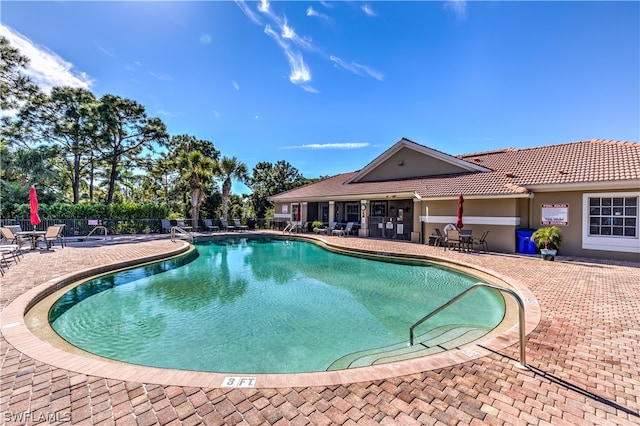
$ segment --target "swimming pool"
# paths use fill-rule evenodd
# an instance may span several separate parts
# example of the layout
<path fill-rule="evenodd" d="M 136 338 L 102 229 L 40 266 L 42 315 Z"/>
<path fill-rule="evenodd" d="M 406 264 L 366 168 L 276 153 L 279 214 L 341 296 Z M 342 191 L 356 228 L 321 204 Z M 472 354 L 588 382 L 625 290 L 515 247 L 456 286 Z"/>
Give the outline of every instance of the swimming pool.
<path fill-rule="evenodd" d="M 424 315 L 471 286 L 478 279 L 433 265 L 391 263 L 333 253 L 309 242 L 262 237 L 215 239 L 197 243 L 198 255 L 176 259 L 97 278 L 72 289 L 56 302 L 50 312 L 50 321 L 53 328 L 73 345 L 100 356 L 141 365 L 190 370 L 247 373 L 267 373 L 325 371 L 339 359 L 364 351 L 395 345 L 406 345 L 409 327 Z M 504 314 L 504 300 L 492 290 L 483 289 L 473 293 L 446 311 L 430 320 L 421 333 L 453 323 L 488 331 L 500 322 Z"/>

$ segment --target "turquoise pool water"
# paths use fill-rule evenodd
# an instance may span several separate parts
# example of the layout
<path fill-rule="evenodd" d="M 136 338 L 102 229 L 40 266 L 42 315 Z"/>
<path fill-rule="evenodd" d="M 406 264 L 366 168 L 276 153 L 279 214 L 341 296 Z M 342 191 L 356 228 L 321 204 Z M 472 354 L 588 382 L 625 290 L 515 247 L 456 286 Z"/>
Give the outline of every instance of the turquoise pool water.
<path fill-rule="evenodd" d="M 53 329 L 71 344 L 104 357 L 141 365 L 202 371 L 242 373 L 285 373 L 323 371 L 335 360 L 350 353 L 408 341 L 409 326 L 474 283 L 478 280 L 442 267 L 391 263 L 333 253 L 312 243 L 265 237 L 248 237 L 196 242 L 197 254 L 104 276 L 85 283 L 69 291 L 53 305 L 49 317 Z M 491 329 L 503 319 L 504 301 L 500 295 L 490 289 L 479 289 L 422 325 L 416 334 L 423 333 L 442 324 L 468 324 Z"/>

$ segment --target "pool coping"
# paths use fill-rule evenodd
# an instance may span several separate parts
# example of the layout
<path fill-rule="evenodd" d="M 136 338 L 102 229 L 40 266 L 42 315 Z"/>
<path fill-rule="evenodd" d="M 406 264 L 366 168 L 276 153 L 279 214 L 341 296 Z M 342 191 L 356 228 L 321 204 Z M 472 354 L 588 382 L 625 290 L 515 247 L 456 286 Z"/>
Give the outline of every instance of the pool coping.
<path fill-rule="evenodd" d="M 1 314 L 2 333 L 7 341 L 19 351 L 32 358 L 56 367 L 79 373 L 119 380 L 165 385 L 188 386 L 208 388 L 235 387 L 272 388 L 321 386 L 345 384 L 370 380 L 384 379 L 447 367 L 484 357 L 519 342 L 519 329 L 517 324 L 500 335 L 477 341 L 461 348 L 422 358 L 345 370 L 287 374 L 261 374 L 215 373 L 147 367 L 102 359 L 92 359 L 59 349 L 40 339 L 31 332 L 25 322 L 25 314 L 37 303 L 47 296 L 71 283 L 90 276 L 139 265 L 185 254 L 193 246 L 183 241 L 178 241 L 176 249 L 162 254 L 128 260 L 85 269 L 52 279 L 25 292 L 8 305 Z M 532 292 L 525 286 L 509 277 L 505 277 L 489 269 L 466 265 L 462 263 L 428 256 L 405 256 L 410 258 L 428 260 L 440 264 L 477 271 L 494 277 L 506 283 L 520 295 L 526 306 L 525 325 L 525 334 L 531 333 L 541 321 L 541 310 Z M 307 236 L 298 238 L 313 240 L 338 250 L 351 250 L 331 242 L 330 238 Z M 359 249 L 354 251 L 376 253 L 369 250 Z M 393 253 L 393 256 L 404 257 L 401 253 Z M 231 383 L 230 377 L 239 381 Z"/>

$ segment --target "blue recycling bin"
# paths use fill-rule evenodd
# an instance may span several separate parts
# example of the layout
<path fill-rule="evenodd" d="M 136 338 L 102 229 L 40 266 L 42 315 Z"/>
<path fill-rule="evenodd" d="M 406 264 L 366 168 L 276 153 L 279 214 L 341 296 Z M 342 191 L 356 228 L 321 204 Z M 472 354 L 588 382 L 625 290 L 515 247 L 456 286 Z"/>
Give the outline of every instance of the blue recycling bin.
<path fill-rule="evenodd" d="M 517 252 L 524 254 L 536 254 L 536 246 L 534 242 L 530 238 L 534 231 L 529 229 L 522 229 L 516 230 L 517 240 Z"/>

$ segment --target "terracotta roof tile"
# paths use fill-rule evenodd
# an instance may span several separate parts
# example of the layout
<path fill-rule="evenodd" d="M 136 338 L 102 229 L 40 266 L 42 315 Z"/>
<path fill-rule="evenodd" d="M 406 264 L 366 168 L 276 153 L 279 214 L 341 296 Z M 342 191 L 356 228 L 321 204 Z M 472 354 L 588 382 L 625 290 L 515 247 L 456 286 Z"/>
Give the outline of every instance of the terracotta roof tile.
<path fill-rule="evenodd" d="M 355 195 L 416 192 L 423 197 L 447 197 L 462 194 L 483 196 L 513 194 L 527 192 L 529 187 L 544 185 L 587 183 L 609 181 L 640 180 L 640 144 L 636 143 L 594 139 L 587 141 L 521 149 L 512 148 L 460 155 L 455 157 L 492 170 L 488 172 L 476 172 L 401 180 L 359 183 L 344 183 L 357 172 L 340 174 L 316 183 L 274 196 L 273 200 L 300 199 L 322 197 L 337 197 Z"/>

